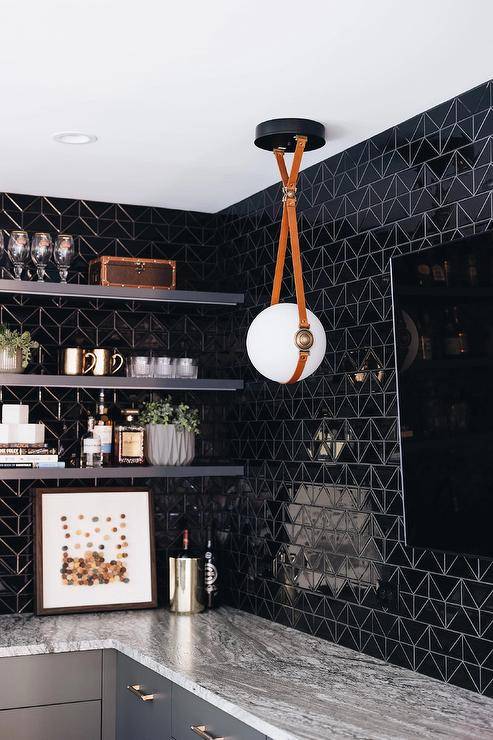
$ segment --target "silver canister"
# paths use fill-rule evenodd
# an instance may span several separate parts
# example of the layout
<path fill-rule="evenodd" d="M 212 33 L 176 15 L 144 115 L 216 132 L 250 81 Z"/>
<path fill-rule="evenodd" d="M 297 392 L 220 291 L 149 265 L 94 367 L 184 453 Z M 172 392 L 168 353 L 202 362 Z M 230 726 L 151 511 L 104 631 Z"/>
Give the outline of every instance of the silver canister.
<path fill-rule="evenodd" d="M 169 556 L 169 589 L 170 611 L 177 614 L 189 615 L 201 612 L 205 609 L 203 562 L 202 557 L 187 556 Z"/>

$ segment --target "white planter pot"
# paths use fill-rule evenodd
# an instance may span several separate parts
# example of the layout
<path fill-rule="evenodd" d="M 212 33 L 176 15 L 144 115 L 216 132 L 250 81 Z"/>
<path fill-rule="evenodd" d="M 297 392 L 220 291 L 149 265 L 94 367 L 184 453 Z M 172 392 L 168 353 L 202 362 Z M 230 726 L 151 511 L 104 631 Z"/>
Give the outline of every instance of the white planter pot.
<path fill-rule="evenodd" d="M 192 461 L 195 455 L 195 436 L 192 432 L 182 431 L 173 424 L 162 425 L 160 424 L 147 424 L 145 428 L 145 453 L 147 461 L 153 465 L 173 466 L 176 465 L 187 465 Z"/>
<path fill-rule="evenodd" d="M 179 462 L 176 464 L 183 465 L 187 465 L 191 463 L 195 456 L 195 435 L 191 432 L 179 429 L 177 429 L 178 451 L 178 456 Z"/>
<path fill-rule="evenodd" d="M 0 373 L 21 373 L 25 370 L 22 366 L 22 350 L 20 349 L 13 350 L 4 348 L 0 350 Z"/>

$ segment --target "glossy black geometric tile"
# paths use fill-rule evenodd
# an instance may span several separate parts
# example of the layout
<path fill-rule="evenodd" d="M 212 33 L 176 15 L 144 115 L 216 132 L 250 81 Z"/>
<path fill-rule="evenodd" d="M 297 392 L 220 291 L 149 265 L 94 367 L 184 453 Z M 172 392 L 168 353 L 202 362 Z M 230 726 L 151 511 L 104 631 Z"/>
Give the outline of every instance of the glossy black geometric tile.
<path fill-rule="evenodd" d="M 30 372 L 58 373 L 60 348 L 69 346 L 116 347 L 125 355 L 138 350 L 168 350 L 176 355 L 189 354 L 199 359 L 202 377 L 218 377 L 229 351 L 230 340 L 219 323 L 222 309 L 218 307 L 185 307 L 134 302 L 129 303 L 18 296 L 13 282 L 13 294 L 3 294 L 0 306 L 0 322 L 14 329 L 29 330 L 41 346 L 33 354 Z M 53 236 L 62 229 L 74 235 L 79 253 L 69 274 L 70 281 L 87 282 L 87 261 L 101 254 L 172 258 L 177 259 L 177 282 L 179 288 L 210 288 L 217 284 L 216 216 L 134 206 L 2 193 L 0 197 L 0 225 L 8 235 L 10 228 L 47 229 Z M 0 486 L 0 613 L 29 612 L 33 609 L 33 558 L 32 489 L 43 482 L 1 481 Z M 227 491 L 235 482 L 221 479 L 175 480 L 147 481 L 153 492 L 156 514 L 156 537 L 160 600 L 165 601 L 164 583 L 166 551 L 178 543 L 182 530 L 188 525 L 195 541 L 199 541 L 205 525 L 206 500 L 209 495 Z M 68 459 L 77 453 L 80 436 L 84 429 L 88 412 L 94 412 L 97 390 L 1 386 L 0 402 L 21 401 L 30 405 L 30 420 L 44 422 L 46 429 L 46 439 Z M 225 432 L 226 408 L 223 394 L 188 394 L 186 399 L 201 410 L 202 433 L 198 440 L 198 455 L 205 460 L 228 460 L 230 453 Z M 148 394 L 141 392 L 107 392 L 106 399 L 124 406 L 144 400 Z M 12 269 L 5 256 L 0 266 L 6 274 Z M 57 279 L 56 270 L 50 265 L 49 280 Z M 123 485 L 131 481 L 114 480 L 108 485 Z M 87 482 L 73 480 L 68 485 L 87 485 Z"/>
<path fill-rule="evenodd" d="M 228 411 L 235 458 L 247 461 L 249 475 L 235 495 L 218 504 L 229 579 L 228 599 L 241 608 L 440 679 L 493 696 L 493 561 L 405 546 L 400 474 L 389 268 L 390 257 L 493 229 L 493 84 L 489 82 L 305 170 L 300 174 L 299 221 L 308 304 L 327 330 L 327 356 L 315 376 L 293 386 L 279 386 L 259 378 L 247 360 L 244 339 L 250 321 L 269 302 L 280 217 L 281 190 L 277 184 L 223 211 L 220 225 L 225 287 L 234 275 L 246 291 L 246 304 L 231 317 L 236 340 L 231 356 L 232 370 L 249 381 L 244 393 L 235 397 Z M 286 276 L 283 295 L 293 296 L 292 281 Z"/>

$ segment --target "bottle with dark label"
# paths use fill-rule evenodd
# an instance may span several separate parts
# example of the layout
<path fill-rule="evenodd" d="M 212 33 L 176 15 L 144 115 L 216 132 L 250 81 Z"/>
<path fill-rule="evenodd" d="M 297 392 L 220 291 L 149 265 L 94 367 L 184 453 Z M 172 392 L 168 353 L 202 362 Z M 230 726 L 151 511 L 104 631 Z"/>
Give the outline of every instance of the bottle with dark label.
<path fill-rule="evenodd" d="M 447 309 L 445 315 L 445 322 L 443 344 L 445 355 L 451 357 L 459 357 L 469 354 L 469 347 L 468 334 L 460 316 L 458 307 L 455 306 L 451 309 Z"/>
<path fill-rule="evenodd" d="M 138 422 L 138 417 L 139 413 L 138 409 L 130 408 L 123 410 L 121 422 L 116 424 L 115 429 L 115 454 L 114 456 L 116 465 L 142 465 L 144 462 L 144 437 L 145 433 L 143 425 Z"/>
<path fill-rule="evenodd" d="M 210 609 L 218 606 L 219 587 L 218 580 L 218 571 L 213 550 L 213 542 L 212 529 L 210 526 L 207 530 L 207 541 L 206 550 L 204 556 L 205 563 L 204 568 L 204 585 L 206 600 L 206 607 Z"/>
<path fill-rule="evenodd" d="M 98 401 L 95 421 L 94 434 L 100 438 L 101 442 L 101 449 L 103 466 L 107 466 L 112 464 L 113 450 L 113 423 L 109 413 L 109 408 L 105 400 L 105 392 L 101 389 Z"/>

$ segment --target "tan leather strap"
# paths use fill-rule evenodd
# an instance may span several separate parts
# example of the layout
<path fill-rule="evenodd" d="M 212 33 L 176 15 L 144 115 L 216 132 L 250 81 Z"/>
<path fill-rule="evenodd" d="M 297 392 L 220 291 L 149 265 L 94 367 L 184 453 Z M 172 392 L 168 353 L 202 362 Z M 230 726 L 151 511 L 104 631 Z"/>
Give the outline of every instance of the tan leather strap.
<path fill-rule="evenodd" d="M 274 149 L 274 154 L 276 158 L 280 172 L 282 181 L 284 186 L 287 186 L 289 177 L 284 158 L 284 150 L 280 149 Z"/>
<path fill-rule="evenodd" d="M 295 188 L 299 173 L 302 158 L 307 141 L 307 136 L 296 136 L 297 141 L 293 158 L 291 170 L 287 184 L 289 188 Z"/>
<path fill-rule="evenodd" d="M 307 138 L 298 135 L 290 174 L 287 170 L 284 157 L 284 150 L 275 148 L 274 153 L 278 165 L 283 186 L 283 208 L 279 241 L 271 300 L 271 306 L 279 303 L 287 249 L 288 235 L 290 240 L 296 299 L 298 308 L 299 324 L 299 329 L 309 329 L 310 325 L 308 321 L 303 281 L 300 245 L 296 211 L 296 185 Z M 302 374 L 309 356 L 309 351 L 300 349 L 297 365 L 293 374 L 286 383 L 291 384 L 297 382 Z"/>
<path fill-rule="evenodd" d="M 286 204 L 290 237 L 291 249 L 295 287 L 296 298 L 298 307 L 299 321 L 300 328 L 309 328 L 309 323 L 307 317 L 306 305 L 303 280 L 299 237 L 297 225 L 296 204 L 294 199 L 289 199 Z"/>
<path fill-rule="evenodd" d="M 285 384 L 291 384 L 297 382 L 300 378 L 306 365 L 309 355 L 309 351 L 299 350 L 299 356 L 296 368 L 293 374 L 290 379 Z"/>
<path fill-rule="evenodd" d="M 284 151 L 276 148 L 274 152 L 278 164 L 285 192 L 283 200 L 283 209 L 279 242 L 271 300 L 271 306 L 279 303 L 287 247 L 288 234 L 290 238 L 296 297 L 298 307 L 300 328 L 309 328 L 306 312 L 306 304 L 303 283 L 301 257 L 297 224 L 295 190 L 303 153 L 307 141 L 306 137 L 298 136 L 291 171 L 288 175 L 284 159 Z"/>

